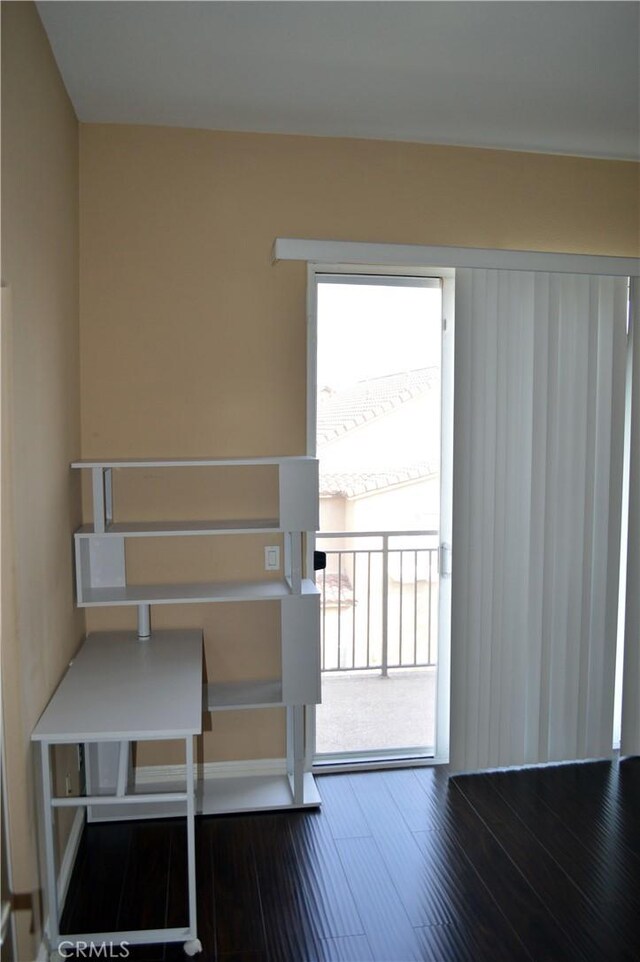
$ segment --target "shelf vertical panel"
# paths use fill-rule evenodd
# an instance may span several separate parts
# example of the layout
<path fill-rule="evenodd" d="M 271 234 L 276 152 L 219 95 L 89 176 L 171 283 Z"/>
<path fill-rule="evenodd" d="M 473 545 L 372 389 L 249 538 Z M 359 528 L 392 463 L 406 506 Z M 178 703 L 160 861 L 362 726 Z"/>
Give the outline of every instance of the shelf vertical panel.
<path fill-rule="evenodd" d="M 123 537 L 116 537 L 96 535 L 89 538 L 76 537 L 76 570 L 78 603 L 85 601 L 85 589 L 116 587 L 124 587 L 126 583 L 125 548 Z"/>
<path fill-rule="evenodd" d="M 287 716 L 287 772 L 291 790 L 293 803 L 296 807 L 303 803 L 304 793 L 304 709 L 302 705 L 289 705 L 286 710 Z"/>
<path fill-rule="evenodd" d="M 320 692 L 320 598 L 319 593 L 299 596 L 292 595 L 282 599 L 281 604 L 282 683 L 282 696 L 284 704 L 293 705 L 306 705 L 319 703 L 321 699 Z"/>
<path fill-rule="evenodd" d="M 107 795 L 116 793 L 120 758 L 121 742 L 91 742 L 84 745 L 86 790 L 86 795 Z M 130 749 L 127 753 L 126 786 L 132 785 L 134 780 L 133 762 Z M 87 822 L 92 822 L 99 819 L 95 815 L 94 806 L 88 805 L 87 810 Z"/>
<path fill-rule="evenodd" d="M 284 538 L 284 570 L 285 578 L 293 594 L 300 595 L 302 588 L 302 541 L 301 532 L 297 531 L 286 531 Z"/>
<path fill-rule="evenodd" d="M 105 501 L 104 478 L 103 469 L 96 467 L 92 469 L 92 488 L 93 510 L 93 518 L 94 528 L 97 533 L 103 533 L 105 530 Z"/>
<path fill-rule="evenodd" d="M 319 472 L 318 461 L 314 459 L 302 459 L 282 462 L 279 466 L 279 516 L 281 529 L 291 531 L 316 531 L 319 526 Z"/>

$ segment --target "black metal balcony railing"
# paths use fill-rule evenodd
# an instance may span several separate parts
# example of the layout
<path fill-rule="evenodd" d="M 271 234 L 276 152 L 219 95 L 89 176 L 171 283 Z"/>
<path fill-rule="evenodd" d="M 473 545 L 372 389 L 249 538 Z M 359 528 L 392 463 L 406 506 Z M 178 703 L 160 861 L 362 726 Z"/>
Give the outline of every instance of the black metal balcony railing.
<path fill-rule="evenodd" d="M 394 531 L 390 532 L 323 532 L 317 536 L 316 546 L 327 553 L 327 568 L 317 573 L 317 581 L 322 593 L 321 603 L 322 671 L 331 672 L 378 669 L 384 676 L 392 669 L 434 666 L 437 660 L 438 577 L 438 531 Z"/>

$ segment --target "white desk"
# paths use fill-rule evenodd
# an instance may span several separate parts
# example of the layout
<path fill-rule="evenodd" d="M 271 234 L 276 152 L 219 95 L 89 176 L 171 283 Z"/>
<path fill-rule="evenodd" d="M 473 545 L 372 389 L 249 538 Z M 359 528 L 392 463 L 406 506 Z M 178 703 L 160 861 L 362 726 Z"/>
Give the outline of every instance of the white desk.
<path fill-rule="evenodd" d="M 35 728 L 31 738 L 41 745 L 42 781 L 50 948 L 55 954 L 62 942 L 116 942 L 143 943 L 184 941 L 188 955 L 199 950 L 196 927 L 193 736 L 202 732 L 202 631 L 155 631 L 148 640 L 139 641 L 135 632 L 100 632 L 89 635 L 61 682 Z M 61 807 L 89 807 L 106 801 L 111 805 L 183 803 L 187 822 L 189 897 L 189 925 L 184 928 L 138 930 L 125 932 L 77 933 L 59 936 L 60 911 L 57 898 L 54 835 L 55 809 Z M 115 793 L 86 795 L 82 797 L 55 797 L 52 793 L 50 747 L 62 743 L 116 743 L 120 746 Z M 129 743 L 135 740 L 185 739 L 186 785 L 184 791 L 141 794 L 127 794 Z"/>

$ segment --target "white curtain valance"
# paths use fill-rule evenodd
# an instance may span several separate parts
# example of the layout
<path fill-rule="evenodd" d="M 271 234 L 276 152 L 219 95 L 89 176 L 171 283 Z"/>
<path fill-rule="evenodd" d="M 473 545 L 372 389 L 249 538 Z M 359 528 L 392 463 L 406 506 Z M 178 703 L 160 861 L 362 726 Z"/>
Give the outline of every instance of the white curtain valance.
<path fill-rule="evenodd" d="M 505 250 L 442 246 L 396 244 L 293 238 L 277 238 L 273 244 L 272 261 L 304 261 L 317 264 L 338 265 L 370 265 L 407 268 L 445 268 L 449 269 L 472 268 L 576 273 L 627 277 L 640 275 L 640 259 L 593 255 L 531 251 Z"/>

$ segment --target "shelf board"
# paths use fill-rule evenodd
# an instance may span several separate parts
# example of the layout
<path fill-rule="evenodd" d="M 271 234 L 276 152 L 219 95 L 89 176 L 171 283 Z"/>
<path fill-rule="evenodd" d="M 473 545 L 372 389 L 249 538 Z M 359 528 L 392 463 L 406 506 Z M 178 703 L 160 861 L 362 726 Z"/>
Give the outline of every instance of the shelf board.
<path fill-rule="evenodd" d="M 288 775 L 246 776 L 207 779 L 198 787 L 197 811 L 205 815 L 216 814 L 245 813 L 268 810 L 283 810 L 295 808 L 320 807 L 321 801 L 312 773 L 305 773 L 303 790 L 304 798 L 300 806 L 293 805 Z"/>
<path fill-rule="evenodd" d="M 198 520 L 190 521 L 126 522 L 109 524 L 105 532 L 100 532 L 98 536 L 137 537 L 195 536 L 223 534 L 253 534 L 282 532 L 278 519 L 271 518 L 267 519 L 239 519 L 211 521 Z M 76 533 L 76 537 L 87 538 L 97 535 L 92 524 L 82 526 Z"/>
<path fill-rule="evenodd" d="M 321 799 L 312 773 L 305 773 L 303 783 L 303 803 L 294 807 L 288 776 L 284 774 L 263 775 L 255 776 L 215 777 L 198 783 L 196 795 L 196 813 L 205 815 L 284 810 L 297 808 L 320 807 Z M 93 805 L 90 814 L 90 821 L 116 821 L 161 818 L 185 816 L 186 803 L 139 803 L 112 805 Z M 140 790 L 146 792 L 184 790 L 184 782 L 153 785 L 145 784 Z"/>
<path fill-rule="evenodd" d="M 271 680 L 267 681 L 211 683 L 203 687 L 203 703 L 205 711 L 215 711 L 260 708 L 282 706 L 282 684 L 280 680 Z"/>
<path fill-rule="evenodd" d="M 108 468 L 151 468 L 159 467 L 248 466 L 275 465 L 304 461 L 315 461 L 315 458 L 308 456 L 277 456 L 273 457 L 241 457 L 216 459 L 206 458 L 179 459 L 175 458 L 163 459 L 124 459 L 96 460 L 82 459 L 71 463 L 71 467 L 79 469 Z"/>
<path fill-rule="evenodd" d="M 96 588 L 84 587 L 82 600 L 77 602 L 79 607 L 141 605 L 142 604 L 179 604 L 221 602 L 267 601 L 291 597 L 292 593 L 286 581 L 282 580 L 247 582 L 242 581 L 224 582 L 112 586 Z M 301 595 L 318 595 L 321 591 L 311 580 L 303 579 Z"/>

